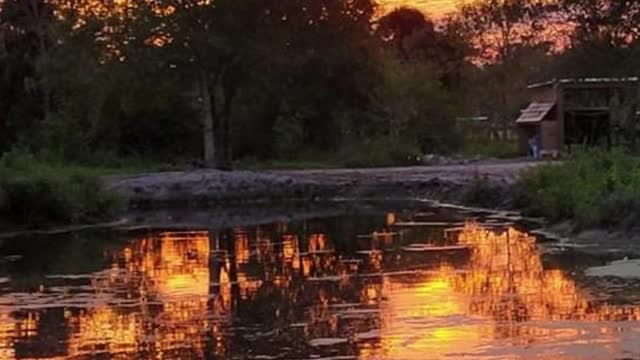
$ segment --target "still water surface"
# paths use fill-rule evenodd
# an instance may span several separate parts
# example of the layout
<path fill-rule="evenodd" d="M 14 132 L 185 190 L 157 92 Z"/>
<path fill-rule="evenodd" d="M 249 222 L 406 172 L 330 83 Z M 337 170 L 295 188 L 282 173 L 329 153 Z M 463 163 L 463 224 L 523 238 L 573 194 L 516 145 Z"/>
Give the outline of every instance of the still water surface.
<path fill-rule="evenodd" d="M 0 266 L 0 359 L 108 358 L 113 359 L 387 359 L 493 358 L 593 359 L 640 358 L 640 286 L 617 279 L 592 281 L 582 275 L 582 264 L 595 261 L 582 254 L 537 244 L 536 237 L 503 219 L 438 208 L 423 208 L 396 212 L 356 214 L 286 223 L 275 223 L 223 229 L 199 229 L 68 235 L 60 237 L 5 240 L 0 246 L 4 257 Z"/>

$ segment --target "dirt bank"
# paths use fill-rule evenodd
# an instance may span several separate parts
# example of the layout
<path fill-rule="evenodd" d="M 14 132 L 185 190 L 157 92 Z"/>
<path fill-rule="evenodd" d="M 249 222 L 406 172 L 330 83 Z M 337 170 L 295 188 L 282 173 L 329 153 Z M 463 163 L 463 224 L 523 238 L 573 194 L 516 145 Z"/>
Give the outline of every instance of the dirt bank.
<path fill-rule="evenodd" d="M 483 183 L 494 189 L 507 189 L 523 170 L 537 164 L 529 161 L 511 161 L 461 165 L 384 168 L 253 172 L 247 171 L 228 172 L 213 170 L 203 170 L 179 172 L 152 173 L 130 176 L 111 176 L 106 179 L 109 188 L 125 196 L 132 207 L 155 207 L 185 205 L 210 206 L 247 203 L 293 200 L 306 200 L 319 201 L 337 199 L 363 199 L 386 200 L 425 198 L 454 201 L 481 179 Z"/>
<path fill-rule="evenodd" d="M 605 228 L 601 227 L 595 228 L 580 228 L 572 221 L 568 220 L 560 223 L 550 224 L 544 228 L 535 232 L 541 235 L 557 242 L 557 247 L 565 249 L 573 249 L 586 254 L 604 256 L 611 259 L 634 258 L 640 258 L 640 225 L 636 225 L 628 228 L 619 227 Z"/>

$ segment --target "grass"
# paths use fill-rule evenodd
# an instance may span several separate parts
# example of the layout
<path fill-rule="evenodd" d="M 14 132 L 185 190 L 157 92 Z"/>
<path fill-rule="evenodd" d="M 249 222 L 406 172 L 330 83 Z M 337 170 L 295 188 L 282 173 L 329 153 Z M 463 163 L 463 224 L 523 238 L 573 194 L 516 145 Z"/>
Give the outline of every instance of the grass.
<path fill-rule="evenodd" d="M 58 224 L 93 223 L 110 220 L 118 214 L 122 207 L 123 203 L 120 198 L 106 190 L 100 176 L 101 170 L 48 164 L 40 161 L 30 154 L 17 151 L 12 151 L 0 157 L 0 217 L 3 223 L 20 226 L 36 227 L 45 225 Z"/>
<path fill-rule="evenodd" d="M 517 185 L 517 203 L 529 214 L 545 217 L 554 221 L 572 220 L 582 227 L 600 226 L 614 226 L 622 224 L 632 224 L 640 219 L 640 159 L 621 149 L 609 151 L 593 149 L 584 149 L 562 163 L 544 165 L 533 169 L 523 175 Z"/>

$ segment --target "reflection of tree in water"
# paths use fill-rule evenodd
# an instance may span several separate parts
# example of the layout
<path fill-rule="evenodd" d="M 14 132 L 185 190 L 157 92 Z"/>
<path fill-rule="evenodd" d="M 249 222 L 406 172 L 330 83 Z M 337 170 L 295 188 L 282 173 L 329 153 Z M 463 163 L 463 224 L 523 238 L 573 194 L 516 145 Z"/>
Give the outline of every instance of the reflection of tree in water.
<path fill-rule="evenodd" d="M 510 344 L 528 346 L 546 341 L 561 342 L 569 345 L 580 339 L 581 334 L 596 337 L 608 344 L 614 344 L 620 339 L 614 335 L 618 326 L 596 325 L 595 332 L 582 325 L 602 321 L 640 320 L 640 307 L 627 307 L 603 305 L 591 301 L 563 271 L 544 269 L 534 237 L 513 228 L 498 231 L 485 228 L 475 223 L 467 223 L 462 229 L 448 233 L 454 235 L 450 241 L 469 246 L 469 256 L 467 262 L 456 266 L 461 253 L 453 253 L 441 258 L 442 262 L 421 275 L 402 277 L 383 277 L 380 283 L 367 285 L 362 294 L 363 300 L 374 297 L 387 300 L 379 302 L 380 318 L 379 336 L 374 340 L 359 344 L 360 357 L 422 359 L 427 353 L 436 358 L 452 354 L 472 354 L 480 349 L 488 349 L 493 341 L 507 340 Z M 426 253 L 424 260 L 436 256 Z M 563 323 L 564 319 L 581 321 Z"/>
<path fill-rule="evenodd" d="M 70 328 L 69 355 L 91 354 L 99 352 L 111 353 L 132 352 L 187 352 L 193 355 L 204 355 L 205 339 L 202 335 L 205 328 L 213 332 L 217 329 L 210 323 L 208 314 L 213 311 L 215 315 L 228 314 L 230 305 L 229 280 L 223 266 L 218 273 L 219 292 L 210 299 L 210 240 L 206 232 L 187 233 L 165 233 L 156 238 L 143 238 L 133 242 L 119 253 L 115 254 L 113 267 L 107 271 L 105 276 L 95 278 L 92 283 L 97 293 L 113 293 L 116 297 L 105 304 L 69 317 Z"/>
<path fill-rule="evenodd" d="M 221 231 L 169 232 L 130 240 L 125 247 L 111 252 L 111 267 L 90 277 L 90 290 L 80 294 L 89 305 L 84 309 L 73 307 L 62 309 L 64 326 L 56 343 L 67 347 L 56 351 L 55 355 L 75 355 L 133 353 L 188 357 L 228 357 L 233 349 L 252 348 L 262 343 L 264 353 L 282 348 L 295 348 L 303 355 L 309 339 L 325 337 L 349 338 L 361 356 L 418 358 L 426 352 L 435 355 L 471 349 L 489 338 L 536 342 L 536 336 L 558 336 L 550 330 L 526 324 L 533 321 L 584 320 L 638 320 L 640 316 L 639 308 L 594 304 L 562 270 L 545 270 L 534 238 L 513 228 L 502 231 L 489 230 L 474 223 L 467 223 L 464 227 L 435 236 L 435 229 L 403 232 L 394 227 L 395 216 L 388 216 L 384 227 L 331 225 L 337 232 L 324 231 L 325 224 L 299 226 L 279 224 Z M 29 337 L 43 342 L 42 320 L 48 311 L 32 311 L 31 321 L 0 312 L 0 341 L 9 341 L 30 323 Z M 466 244 L 469 251 L 408 253 L 402 250 L 407 243 L 425 241 L 436 244 Z M 10 343 L 2 345 L 3 358 L 15 357 Z M 232 333 L 231 326 L 239 324 L 249 332 Z M 371 233 L 358 233 L 364 227 Z"/>
<path fill-rule="evenodd" d="M 575 281 L 556 269 L 549 270 L 543 268 L 542 260 L 534 237 L 512 228 L 499 232 L 486 229 L 474 223 L 468 223 L 460 233 L 458 239 L 460 243 L 471 245 L 471 255 L 467 268 L 467 272 L 449 276 L 456 290 L 469 296 L 471 313 L 489 316 L 499 321 L 569 320 L 567 319 L 596 321 L 603 320 L 633 320 L 640 319 L 640 308 L 597 305 L 590 302 L 588 296 L 577 288 Z"/>
<path fill-rule="evenodd" d="M 25 344 L 38 342 L 45 346 L 34 348 L 33 355 L 45 353 L 57 356 L 89 356 L 93 354 L 121 354 L 125 353 L 160 354 L 167 356 L 201 357 L 207 355 L 228 356 L 232 336 L 229 332 L 232 312 L 239 323 L 252 326 L 287 329 L 289 324 L 308 317 L 335 329 L 336 324 L 325 320 L 332 318 L 326 307 L 345 298 L 341 291 L 349 287 L 347 293 L 354 294 L 353 285 L 346 280 L 328 287 L 305 284 L 305 279 L 357 272 L 357 262 L 342 261 L 335 253 L 331 242 L 318 224 L 289 229 L 286 224 L 218 231 L 169 232 L 133 239 L 123 247 L 107 253 L 112 259 L 110 268 L 92 274 L 80 294 L 72 296 L 81 306 L 54 308 L 52 322 L 64 324 L 55 333 L 54 342 L 63 347 L 52 352 L 47 349 L 46 325 L 36 319 L 50 310 L 27 312 L 34 316 L 32 335 L 17 331 L 27 325 L 26 321 L 16 319 L 17 315 L 8 313 L 5 320 L 0 317 L 0 325 L 16 330 L 3 333 L 0 339 L 8 341 L 2 349 L 5 358 L 14 358 L 13 340 L 18 337 L 23 350 Z"/>
<path fill-rule="evenodd" d="M 37 330 L 39 314 L 34 312 L 29 312 L 23 317 L 18 318 L 18 317 L 11 313 L 11 309 L 7 307 L 1 306 L 0 309 L 0 359 L 12 359 L 16 357 L 16 351 L 14 348 L 14 343 L 13 338 L 29 338 L 37 336 Z"/>

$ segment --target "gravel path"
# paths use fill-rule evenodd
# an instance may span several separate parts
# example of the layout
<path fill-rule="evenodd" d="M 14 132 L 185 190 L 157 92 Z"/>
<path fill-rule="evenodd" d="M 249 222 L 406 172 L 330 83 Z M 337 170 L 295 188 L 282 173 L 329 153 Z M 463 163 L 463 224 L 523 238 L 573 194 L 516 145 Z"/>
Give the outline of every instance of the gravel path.
<path fill-rule="evenodd" d="M 225 205 L 231 203 L 256 202 L 265 202 L 277 200 L 326 200 L 338 198 L 369 199 L 392 199 L 437 197 L 442 194 L 454 192 L 471 183 L 479 176 L 487 179 L 496 186 L 512 184 L 523 170 L 538 164 L 530 161 L 512 161 L 481 164 L 358 169 L 308 170 L 286 170 L 257 172 L 249 171 L 239 171 L 227 172 L 215 170 L 204 170 L 173 172 L 151 173 L 127 176 L 111 176 L 106 178 L 109 188 L 125 196 L 133 206 L 158 205 L 183 205 L 187 204 L 210 205 Z"/>

